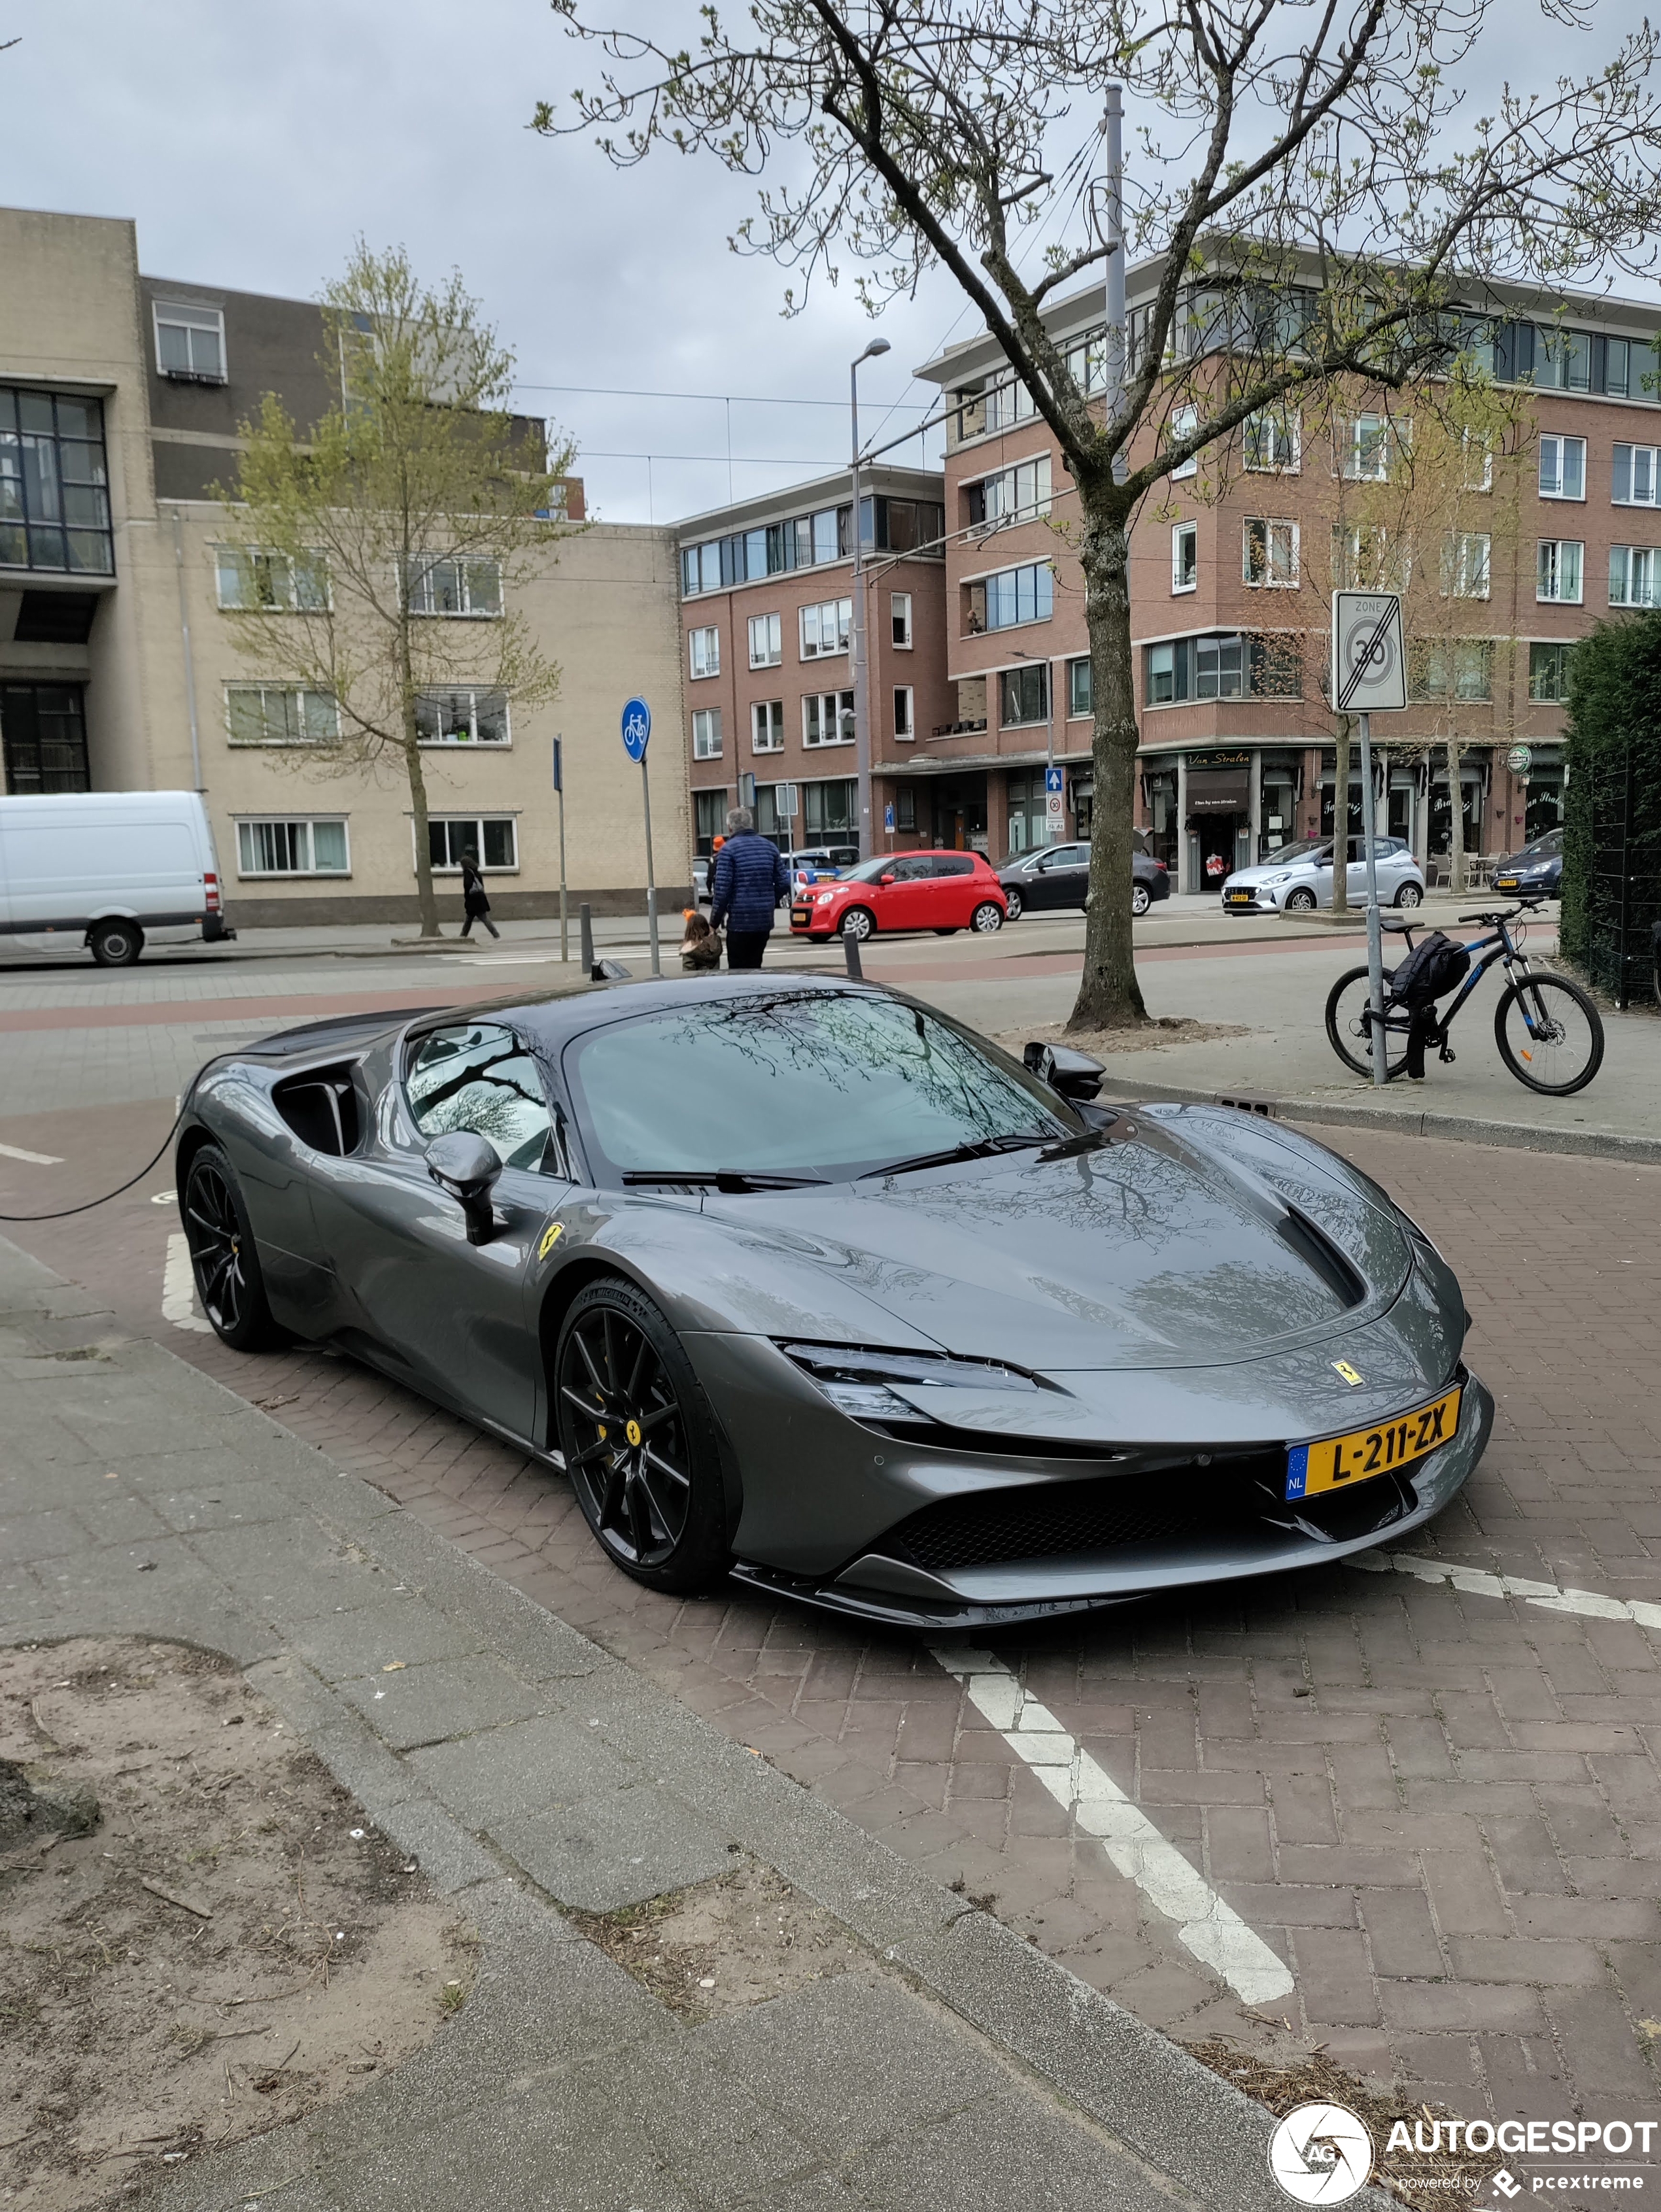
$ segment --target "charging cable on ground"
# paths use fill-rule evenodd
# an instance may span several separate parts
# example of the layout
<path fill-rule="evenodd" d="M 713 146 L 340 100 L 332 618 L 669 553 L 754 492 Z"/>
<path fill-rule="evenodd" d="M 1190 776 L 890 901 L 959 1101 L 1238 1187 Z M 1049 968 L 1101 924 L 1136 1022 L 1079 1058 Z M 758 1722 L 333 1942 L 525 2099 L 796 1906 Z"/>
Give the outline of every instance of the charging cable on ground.
<path fill-rule="evenodd" d="M 98 1198 L 69 1207 L 33 1214 L 0 1213 L 0 1223 L 26 1223 L 67 1218 L 95 1208 L 131 1189 L 153 1170 L 164 1156 L 193 1098 L 195 1085 L 194 1079 L 182 1100 L 174 1121 L 155 1154 L 128 1181 Z"/>

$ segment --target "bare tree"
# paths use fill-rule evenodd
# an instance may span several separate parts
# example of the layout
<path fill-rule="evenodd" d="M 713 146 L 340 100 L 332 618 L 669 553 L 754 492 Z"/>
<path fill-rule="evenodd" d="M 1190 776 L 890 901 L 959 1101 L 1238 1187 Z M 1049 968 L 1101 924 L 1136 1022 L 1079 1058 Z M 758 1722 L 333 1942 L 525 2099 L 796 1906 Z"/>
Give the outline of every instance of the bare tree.
<path fill-rule="evenodd" d="M 560 677 L 512 603 L 514 585 L 552 548 L 569 451 L 547 456 L 539 435 L 528 441 L 508 410 L 514 363 L 454 275 L 436 292 L 423 287 L 401 251 L 377 256 L 360 243 L 342 277 L 325 294 L 326 371 L 341 404 L 303 432 L 271 393 L 244 434 L 238 487 L 224 495 L 234 641 L 251 669 L 274 686 L 273 702 L 250 686 L 252 727 L 239 735 L 279 747 L 273 756 L 306 774 L 400 773 L 411 793 L 421 935 L 439 935 L 430 850 L 425 746 L 478 738 L 481 717 L 551 698 Z"/>
<path fill-rule="evenodd" d="M 1163 8 L 1126 0 L 754 0 L 733 34 L 709 3 L 688 46 L 586 20 L 585 0 L 552 0 L 575 36 L 600 46 L 596 85 L 572 92 L 565 121 L 544 102 L 534 118 L 542 131 L 593 131 L 614 163 L 636 164 L 660 143 L 767 179 L 734 246 L 774 256 L 800 276 L 786 304 L 798 308 L 813 276 L 861 264 L 861 295 L 873 313 L 942 266 L 979 313 L 1058 443 L 1077 492 L 1092 676 L 1096 818 L 1084 975 L 1073 1022 L 1093 1027 L 1143 1018 L 1129 931 L 1131 823 L 1137 736 L 1127 540 L 1138 504 L 1173 464 L 1223 438 L 1253 413 L 1355 373 L 1393 386 L 1409 383 L 1447 351 L 1450 320 L 1498 278 L 1555 288 L 1614 268 L 1648 271 L 1656 258 L 1661 112 L 1647 83 L 1658 38 L 1647 23 L 1617 41 L 1589 75 L 1531 96 L 1506 91 L 1488 117 L 1465 112 L 1458 81 L 1490 24 L 1515 43 L 1518 0 L 1175 0 Z M 1153 258 L 1152 289 L 1125 333 L 1109 332 L 1106 391 L 1055 339 L 1045 313 L 1066 287 L 1131 249 Z M 1121 240 L 1104 234 L 1092 122 L 1116 83 L 1147 121 L 1135 167 L 1146 182 Z M 1072 196 L 1069 236 L 1024 270 L 1023 236 L 1063 191 Z M 1591 0 L 1545 0 L 1546 12 L 1591 28 Z"/>

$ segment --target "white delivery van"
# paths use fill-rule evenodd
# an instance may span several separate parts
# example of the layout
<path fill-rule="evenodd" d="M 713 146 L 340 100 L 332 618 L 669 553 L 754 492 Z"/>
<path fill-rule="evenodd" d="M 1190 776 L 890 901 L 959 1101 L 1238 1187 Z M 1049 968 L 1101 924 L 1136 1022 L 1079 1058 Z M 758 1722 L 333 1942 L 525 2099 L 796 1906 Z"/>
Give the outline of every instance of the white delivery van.
<path fill-rule="evenodd" d="M 175 791 L 0 797 L 0 939 L 46 951 L 82 944 L 100 965 L 119 966 L 136 963 L 146 942 L 217 941 L 234 936 L 224 915 L 216 854 L 204 800 L 197 793 Z"/>

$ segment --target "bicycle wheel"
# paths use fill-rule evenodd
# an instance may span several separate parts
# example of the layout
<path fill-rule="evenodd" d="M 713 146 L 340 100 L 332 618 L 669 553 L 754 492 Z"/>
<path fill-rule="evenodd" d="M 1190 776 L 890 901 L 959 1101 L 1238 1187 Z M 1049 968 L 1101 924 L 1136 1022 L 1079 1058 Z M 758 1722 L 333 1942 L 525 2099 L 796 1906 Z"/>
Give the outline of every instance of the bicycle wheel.
<path fill-rule="evenodd" d="M 1326 1003 L 1325 1021 L 1328 1037 L 1341 1060 L 1356 1073 L 1371 1078 L 1372 1068 L 1369 1012 L 1370 979 L 1366 966 L 1346 971 L 1335 983 Z M 1389 1011 L 1389 994 L 1393 971 L 1383 970 L 1386 1006 L 1386 1079 L 1394 1079 L 1402 1071 L 1408 1048 L 1409 1018 L 1402 1010 Z"/>
<path fill-rule="evenodd" d="M 1597 1007 L 1587 994 L 1567 979 L 1554 974 L 1542 974 L 1512 981 L 1501 994 L 1495 1013 L 1495 1039 L 1504 1063 L 1518 1080 L 1536 1092 L 1560 1097 L 1571 1096 L 1589 1084 L 1598 1072 L 1604 1049 L 1604 1032 Z"/>

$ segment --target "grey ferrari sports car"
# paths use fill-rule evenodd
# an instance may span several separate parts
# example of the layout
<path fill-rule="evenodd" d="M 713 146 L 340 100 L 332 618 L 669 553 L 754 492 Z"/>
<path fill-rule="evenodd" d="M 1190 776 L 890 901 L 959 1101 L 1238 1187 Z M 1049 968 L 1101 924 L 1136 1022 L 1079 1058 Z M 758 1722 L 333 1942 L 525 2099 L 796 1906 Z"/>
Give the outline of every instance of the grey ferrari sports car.
<path fill-rule="evenodd" d="M 933 1008 L 874 984 L 782 973 L 597 985 L 465 1010 L 380 1012 L 294 1028 L 210 1062 L 186 1099 L 176 1159 L 181 1211 L 204 1310 L 227 1343 L 250 1350 L 287 1335 L 344 1347 L 569 1478 L 596 1540 L 621 1570 L 663 1590 L 703 1587 L 724 1576 L 846 1613 L 938 1630 L 1068 1613 L 1167 1589 L 1329 1562 L 1418 1528 L 1465 1483 L 1490 1433 L 1492 1399 L 1461 1362 L 1468 1320 L 1457 1280 L 1427 1236 L 1367 1177 L 1310 1139 L 1238 1111 L 1180 1104 L 1097 1105 L 1100 1067 L 1074 1053 L 1029 1047 L 1025 1066 Z"/>

